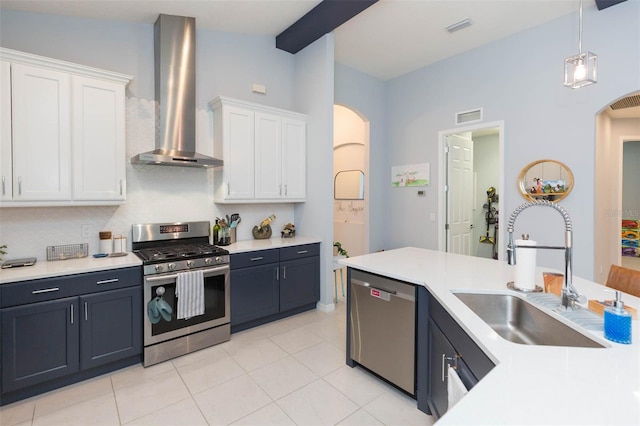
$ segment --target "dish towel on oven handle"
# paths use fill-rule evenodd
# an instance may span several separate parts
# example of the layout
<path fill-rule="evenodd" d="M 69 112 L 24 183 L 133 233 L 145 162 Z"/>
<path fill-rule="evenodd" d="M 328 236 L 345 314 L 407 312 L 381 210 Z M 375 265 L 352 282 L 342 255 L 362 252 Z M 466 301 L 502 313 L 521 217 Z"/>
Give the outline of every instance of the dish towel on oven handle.
<path fill-rule="evenodd" d="M 449 365 L 447 373 L 447 380 L 448 402 L 448 409 L 450 409 L 457 403 L 469 392 L 457 373 L 456 369 L 450 366 Z"/>
<path fill-rule="evenodd" d="M 195 271 L 182 272 L 177 274 L 176 284 L 177 310 L 177 319 L 188 319 L 194 316 L 203 315 L 205 310 L 204 295 L 204 279 L 203 270 Z"/>

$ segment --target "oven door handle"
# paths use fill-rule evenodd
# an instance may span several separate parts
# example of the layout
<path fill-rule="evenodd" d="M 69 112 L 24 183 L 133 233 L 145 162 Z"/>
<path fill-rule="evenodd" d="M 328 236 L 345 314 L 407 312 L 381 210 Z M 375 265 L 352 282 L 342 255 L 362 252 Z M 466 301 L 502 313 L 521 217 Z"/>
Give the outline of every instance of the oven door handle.
<path fill-rule="evenodd" d="M 170 275 L 154 276 L 145 277 L 145 280 L 149 282 L 159 281 L 163 280 L 172 279 L 177 279 L 178 274 L 174 274 Z M 221 272 L 230 268 L 227 266 L 222 267 L 214 268 L 203 270 L 203 274 L 206 275 L 210 273 L 217 272 Z"/>

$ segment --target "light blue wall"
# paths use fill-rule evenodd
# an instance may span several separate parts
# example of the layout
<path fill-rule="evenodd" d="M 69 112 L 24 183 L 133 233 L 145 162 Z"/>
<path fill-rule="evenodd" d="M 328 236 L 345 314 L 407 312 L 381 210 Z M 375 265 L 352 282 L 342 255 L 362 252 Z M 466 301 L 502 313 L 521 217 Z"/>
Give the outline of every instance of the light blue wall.
<path fill-rule="evenodd" d="M 333 302 L 332 266 L 333 250 L 333 138 L 334 70 L 334 35 L 329 33 L 295 55 L 295 102 L 296 110 L 309 115 L 307 123 L 307 158 L 306 169 L 307 189 L 306 202 L 295 205 L 295 217 L 296 231 L 300 230 L 303 234 L 322 237 L 320 270 L 321 290 L 320 308 L 329 309 Z"/>
<path fill-rule="evenodd" d="M 507 184 L 501 193 L 508 213 L 524 201 L 517 191 L 516 181 L 521 168 L 532 161 L 544 158 L 554 158 L 567 164 L 573 171 L 576 181 L 575 189 L 562 204 L 570 212 L 574 226 L 574 270 L 577 275 L 588 278 L 592 276 L 593 249 L 595 116 L 605 106 L 620 97 L 640 89 L 640 1 L 629 1 L 601 11 L 590 5 L 585 11 L 583 46 L 599 55 L 599 83 L 576 91 L 563 87 L 563 60 L 577 51 L 577 18 L 571 15 L 397 78 L 388 82 L 387 103 L 388 143 L 391 148 L 387 166 L 430 162 L 432 179 L 438 175 L 438 131 L 454 128 L 454 113 L 482 106 L 485 122 L 505 120 L 505 180 Z M 395 232 L 388 234 L 391 247 L 411 245 L 436 249 L 437 224 L 426 220 L 430 213 L 438 211 L 436 186 L 427 189 L 427 199 L 424 205 L 417 204 L 415 194 L 391 190 L 385 201 L 391 218 L 403 217 L 406 225 L 395 227 Z M 562 220 L 552 210 L 530 213 L 530 209 L 521 215 L 516 225 L 516 234 L 528 232 L 542 244 L 563 244 Z M 539 265 L 562 268 L 562 258 L 555 252 L 543 252 L 538 255 Z M 371 222 L 374 230 L 384 224 Z"/>
<path fill-rule="evenodd" d="M 153 24 L 141 24 L 58 16 L 2 10 L 0 17 L 0 45 L 4 47 L 132 75 L 133 80 L 128 87 L 127 96 L 154 100 L 154 55 Z M 275 47 L 274 37 L 256 36 L 197 30 L 196 74 L 197 84 L 196 100 L 197 108 L 206 109 L 208 102 L 218 96 L 229 96 L 285 109 L 293 109 L 294 56 Z M 251 93 L 252 83 L 266 84 L 268 94 L 262 95 Z"/>
<path fill-rule="evenodd" d="M 386 213 L 388 210 L 385 206 L 386 191 L 390 184 L 390 177 L 391 173 L 387 166 L 388 144 L 386 137 L 385 96 L 385 82 L 341 64 L 335 63 L 335 103 L 351 108 L 357 112 L 370 123 L 369 147 L 368 182 L 365 191 L 369 200 L 370 246 L 370 252 L 388 248 L 386 232 L 380 232 L 380 224 L 389 223 Z"/>

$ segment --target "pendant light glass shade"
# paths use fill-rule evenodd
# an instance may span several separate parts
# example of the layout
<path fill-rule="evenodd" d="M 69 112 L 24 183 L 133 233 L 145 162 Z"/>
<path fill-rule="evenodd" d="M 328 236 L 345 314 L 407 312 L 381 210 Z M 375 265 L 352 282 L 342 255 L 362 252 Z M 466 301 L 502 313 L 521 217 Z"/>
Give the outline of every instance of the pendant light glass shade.
<path fill-rule="evenodd" d="M 590 52 L 582 52 L 582 32 L 583 10 L 582 0 L 580 0 L 579 15 L 579 41 L 578 48 L 579 54 L 565 59 L 564 64 L 564 86 L 572 88 L 579 88 L 588 85 L 597 83 L 597 55 Z"/>
<path fill-rule="evenodd" d="M 565 59 L 564 85 L 573 88 L 579 88 L 588 85 L 593 84 L 597 82 L 597 55 L 590 52 L 584 52 Z"/>

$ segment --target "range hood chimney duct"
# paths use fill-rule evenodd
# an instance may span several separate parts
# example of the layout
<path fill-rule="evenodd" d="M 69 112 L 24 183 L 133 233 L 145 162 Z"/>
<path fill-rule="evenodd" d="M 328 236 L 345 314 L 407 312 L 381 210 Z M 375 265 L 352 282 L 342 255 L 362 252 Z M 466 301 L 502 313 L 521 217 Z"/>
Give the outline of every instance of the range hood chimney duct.
<path fill-rule="evenodd" d="M 155 76 L 156 130 L 155 150 L 137 155 L 131 159 L 133 164 L 150 164 L 193 167 L 211 167 L 222 166 L 222 161 L 196 152 L 195 64 L 196 41 L 195 28 L 195 18 L 160 14 L 154 25 Z"/>

